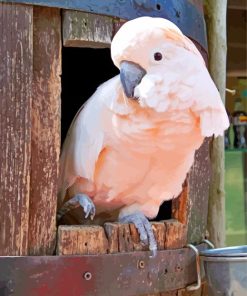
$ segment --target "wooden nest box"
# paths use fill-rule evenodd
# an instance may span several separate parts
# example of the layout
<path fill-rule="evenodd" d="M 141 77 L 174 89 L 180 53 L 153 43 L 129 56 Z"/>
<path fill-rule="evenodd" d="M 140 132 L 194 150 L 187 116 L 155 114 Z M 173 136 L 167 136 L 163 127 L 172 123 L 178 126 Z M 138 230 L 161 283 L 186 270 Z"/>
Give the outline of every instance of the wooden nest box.
<path fill-rule="evenodd" d="M 104 227 L 98 226 L 56 226 L 57 186 L 61 140 L 61 131 L 63 137 L 73 116 L 88 95 L 100 83 L 116 74 L 110 60 L 109 48 L 113 36 L 124 21 L 142 15 L 163 16 L 176 23 L 196 44 L 205 59 L 207 59 L 206 39 L 201 1 L 185 1 L 184 7 L 180 8 L 178 1 L 173 1 L 165 7 L 165 1 L 104 1 L 109 3 L 104 5 L 99 1 L 20 1 L 9 4 L 0 0 L 0 68 L 0 94 L 0 210 L 1 214 L 0 233 L 0 253 L 3 261 L 6 256 L 36 256 L 43 268 L 40 277 L 57 265 L 54 260 L 68 260 L 58 255 L 97 255 L 108 254 L 107 260 L 113 264 L 120 253 L 132 259 L 134 254 L 144 250 L 134 226 L 115 223 L 106 223 Z M 171 202 L 167 220 L 159 213 L 160 220 L 152 223 L 158 243 L 159 250 L 182 250 L 188 243 L 199 244 L 205 238 L 207 221 L 208 193 L 210 175 L 209 142 L 205 142 L 196 154 L 195 162 L 184 184 L 183 191 L 179 197 Z M 141 285 L 136 284 L 136 294 L 133 293 L 133 285 L 127 272 L 120 279 L 120 290 L 114 294 L 106 283 L 102 284 L 104 288 L 99 293 L 100 279 L 93 283 L 96 286 L 79 295 L 151 295 L 193 295 L 183 289 L 188 282 L 184 273 L 177 279 L 179 269 L 170 273 L 169 284 Z M 6 263 L 6 268 L 3 263 L 0 268 L 0 292 L 20 291 L 13 295 L 58 295 L 52 293 L 38 294 L 33 280 L 31 285 L 24 281 L 21 289 L 16 278 L 11 281 L 17 284 L 6 284 L 9 280 L 7 267 L 14 263 Z M 70 65 L 76 65 L 76 59 L 80 54 L 84 55 L 84 60 L 78 61 L 82 75 L 87 73 L 87 58 L 102 60 L 104 66 L 83 85 L 84 94 L 79 93 L 82 85 L 78 84 L 79 91 L 74 95 L 76 75 L 79 69 L 72 73 Z M 69 288 L 62 288 L 60 295 L 78 295 L 75 288 L 71 285 L 71 294 L 66 294 Z M 56 291 L 55 285 L 60 284 L 47 282 L 52 288 L 43 291 Z M 101 273 L 111 272 L 109 267 L 102 265 L 104 269 Z M 49 261 L 51 265 L 45 265 L 41 255 Z M 90 272 L 84 278 L 88 283 L 91 279 Z M 171 251 L 170 255 L 176 263 L 176 254 Z M 149 267 L 138 263 L 141 270 Z M 199 295 L 207 295 L 202 287 Z M 68 95 L 71 91 L 75 97 L 75 101 Z M 24 275 L 27 265 L 22 262 Z M 76 98 L 80 95 L 84 96 L 81 100 Z"/>

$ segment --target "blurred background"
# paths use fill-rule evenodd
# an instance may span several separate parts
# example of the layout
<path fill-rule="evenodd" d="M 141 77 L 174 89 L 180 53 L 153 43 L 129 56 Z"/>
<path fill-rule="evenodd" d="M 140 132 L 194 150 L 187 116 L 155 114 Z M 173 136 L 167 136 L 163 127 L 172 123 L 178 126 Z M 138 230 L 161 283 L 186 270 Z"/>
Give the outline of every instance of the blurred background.
<path fill-rule="evenodd" d="M 226 87 L 234 92 L 226 92 L 226 106 L 231 123 L 229 130 L 225 133 L 225 165 L 226 169 L 225 180 L 226 202 L 226 246 L 247 244 L 247 0 L 228 0 L 227 19 L 227 43 L 228 47 L 227 58 L 227 74 Z"/>

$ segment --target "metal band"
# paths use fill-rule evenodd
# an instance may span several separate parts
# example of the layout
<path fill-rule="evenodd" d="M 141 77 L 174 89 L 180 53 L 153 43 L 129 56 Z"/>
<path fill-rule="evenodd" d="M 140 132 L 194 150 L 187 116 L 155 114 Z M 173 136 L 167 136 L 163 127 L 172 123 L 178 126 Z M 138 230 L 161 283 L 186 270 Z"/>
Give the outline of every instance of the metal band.
<path fill-rule="evenodd" d="M 39 295 L 72 295 L 117 296 L 139 295 L 169 291 L 183 288 L 197 281 L 195 258 L 194 252 L 188 248 L 158 251 L 156 258 L 149 258 L 149 252 L 141 252 L 110 254 L 101 255 L 69 256 L 37 256 L 15 257 L 0 257 L 0 295 L 12 295 L 25 296 L 30 295 L 34 296 Z M 200 250 L 206 249 L 206 243 L 196 247 Z"/>
<path fill-rule="evenodd" d="M 0 0 L 0 2 L 20 3 L 27 4 L 68 9 L 76 10 L 99 14 L 107 15 L 124 19 L 132 19 L 143 16 L 163 17 L 175 23 L 183 32 L 187 36 L 196 41 L 207 51 L 206 31 L 201 1 L 181 0 L 125 0 L 110 0 L 106 1 L 90 0 L 34 0 Z"/>

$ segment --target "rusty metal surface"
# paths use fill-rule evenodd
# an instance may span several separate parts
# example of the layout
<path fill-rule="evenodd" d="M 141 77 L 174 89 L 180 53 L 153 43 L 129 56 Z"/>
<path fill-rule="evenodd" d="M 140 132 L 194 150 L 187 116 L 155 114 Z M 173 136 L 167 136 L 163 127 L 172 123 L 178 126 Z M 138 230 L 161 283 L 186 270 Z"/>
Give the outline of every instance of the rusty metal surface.
<path fill-rule="evenodd" d="M 108 15 L 125 19 L 133 19 L 137 17 L 144 16 L 162 17 L 170 20 L 176 24 L 183 32 L 187 36 L 195 40 L 205 49 L 207 48 L 206 32 L 203 11 L 202 1 L 198 0 L 162 0 L 133 0 L 129 1 L 123 0 L 110 0 L 106 1 L 90 0 L 69 0 L 71 1 L 63 0 L 10 0 L 12 1 L 4 0 L 0 0 L 0 2 L 7 2 L 20 3 L 60 8 L 85 11 L 86 12 Z"/>
<path fill-rule="evenodd" d="M 42 295 L 77 296 L 82 295 L 93 296 L 122 296 L 139 295 L 179 289 L 184 287 L 196 281 L 195 257 L 192 251 L 187 248 L 182 249 L 158 251 L 156 258 L 149 258 L 150 252 L 119 253 L 111 255 L 105 254 L 106 255 L 65 256 L 34 256 L 12 257 L 0 257 L 0 296 L 25 296 L 29 295 L 36 296 Z M 205 243 L 197 247 L 201 250 L 206 248 Z"/>

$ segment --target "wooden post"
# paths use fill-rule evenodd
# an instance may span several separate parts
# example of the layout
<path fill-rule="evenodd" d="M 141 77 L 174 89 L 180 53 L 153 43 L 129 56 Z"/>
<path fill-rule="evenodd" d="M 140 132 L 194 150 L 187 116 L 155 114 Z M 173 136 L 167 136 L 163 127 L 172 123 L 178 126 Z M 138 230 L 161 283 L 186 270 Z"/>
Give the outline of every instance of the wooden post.
<path fill-rule="evenodd" d="M 32 118 L 32 136 L 31 179 L 29 233 L 29 255 L 51 255 L 55 249 L 56 229 L 57 186 L 60 146 L 60 98 L 61 84 L 60 80 L 61 68 L 61 21 L 60 10 L 50 8 L 34 7 L 34 30 L 33 34 L 34 46 L 34 64 L 33 87 Z"/>
<path fill-rule="evenodd" d="M 0 81 L 0 211 L 1 215 L 0 230 L 0 255 L 27 255 L 28 239 L 29 201 L 30 169 L 31 143 L 31 111 L 32 89 L 33 55 L 32 33 L 33 19 L 33 10 L 32 6 L 13 4 L 0 3 Z"/>
<path fill-rule="evenodd" d="M 217 86 L 222 98 L 223 102 L 225 101 L 226 68 L 226 52 L 227 48 L 226 41 L 226 20 L 227 0 L 205 0 L 206 13 L 205 18 L 206 19 L 208 36 L 209 54 L 209 69 L 213 79 Z M 208 221 L 208 229 L 210 236 L 210 240 L 214 243 L 216 247 L 224 246 L 225 238 L 225 205 L 224 182 L 224 141 L 223 137 L 219 137 L 213 140 L 211 148 L 212 176 L 209 196 Z"/>

